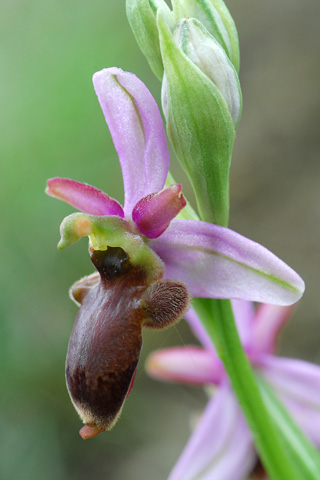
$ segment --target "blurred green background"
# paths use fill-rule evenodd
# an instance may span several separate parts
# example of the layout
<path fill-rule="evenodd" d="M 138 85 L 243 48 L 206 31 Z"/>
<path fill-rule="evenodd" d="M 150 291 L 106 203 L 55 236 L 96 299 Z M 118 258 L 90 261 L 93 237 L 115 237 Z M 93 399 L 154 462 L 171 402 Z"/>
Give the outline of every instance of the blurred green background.
<path fill-rule="evenodd" d="M 124 409 L 121 419 L 112 431 L 85 442 L 77 435 L 81 424 L 69 400 L 64 381 L 64 363 L 68 339 L 77 310 L 68 297 L 68 288 L 74 281 L 92 271 L 85 240 L 61 253 L 56 250 L 61 219 L 72 211 L 71 207 L 44 195 L 46 178 L 64 176 L 94 184 L 122 202 L 123 191 L 120 170 L 114 149 L 91 83 L 92 74 L 103 67 L 117 66 L 136 73 L 148 86 L 159 102 L 161 86 L 152 75 L 134 40 L 126 20 L 124 1 L 42 0 L 0 0 L 0 137 L 2 226 L 1 230 L 0 415 L 0 479 L 7 480 L 96 479 L 124 480 L 165 479 L 189 435 L 190 416 L 204 407 L 205 395 L 200 389 L 158 383 L 148 378 L 143 371 L 143 360 L 150 350 L 171 345 L 188 343 L 193 339 L 184 323 L 162 333 L 146 332 L 143 355 L 133 391 Z M 320 198 L 319 131 L 320 109 L 320 38 L 319 33 L 320 3 L 312 0 L 273 0 L 266 2 L 229 0 L 228 5 L 238 26 L 242 56 L 241 77 L 244 99 L 243 117 L 238 131 L 231 176 L 231 227 L 268 247 L 298 271 L 306 281 L 307 291 L 292 321 L 282 336 L 281 353 L 319 362 L 320 313 L 318 304 L 320 277 Z M 190 198 L 190 190 L 179 168 L 172 164 L 176 179 L 185 182 L 184 190 Z"/>

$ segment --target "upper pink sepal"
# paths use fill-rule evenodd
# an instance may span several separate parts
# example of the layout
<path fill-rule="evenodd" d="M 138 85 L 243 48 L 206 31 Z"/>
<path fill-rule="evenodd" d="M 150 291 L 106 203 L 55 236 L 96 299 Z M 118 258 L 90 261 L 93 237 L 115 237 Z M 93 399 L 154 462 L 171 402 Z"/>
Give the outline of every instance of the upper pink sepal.
<path fill-rule="evenodd" d="M 124 218 L 124 213 L 120 204 L 116 201 L 100 190 L 90 185 L 66 178 L 56 177 L 48 180 L 48 186 L 46 190 L 46 193 L 51 196 L 62 200 L 68 203 L 77 209 L 85 213 L 98 216 L 105 215 L 115 215 Z"/>
<path fill-rule="evenodd" d="M 182 208 L 186 205 L 186 201 L 181 191 L 182 190 L 182 186 L 178 184 L 174 184 L 159 192 L 148 195 L 137 202 L 132 212 L 132 218 L 136 225 L 140 233 L 141 233 L 149 238 L 157 238 L 167 229 L 172 219 L 176 217 Z"/>
<path fill-rule="evenodd" d="M 124 210 L 127 217 L 131 213 L 134 206 L 142 197 L 158 191 L 164 187 L 169 168 L 169 153 L 166 141 L 166 137 L 161 115 L 156 102 L 147 88 L 140 79 L 130 72 L 126 72 L 118 68 L 112 67 L 96 72 L 93 77 L 93 84 L 112 137 L 114 145 L 118 154 L 122 170 L 125 194 Z"/>

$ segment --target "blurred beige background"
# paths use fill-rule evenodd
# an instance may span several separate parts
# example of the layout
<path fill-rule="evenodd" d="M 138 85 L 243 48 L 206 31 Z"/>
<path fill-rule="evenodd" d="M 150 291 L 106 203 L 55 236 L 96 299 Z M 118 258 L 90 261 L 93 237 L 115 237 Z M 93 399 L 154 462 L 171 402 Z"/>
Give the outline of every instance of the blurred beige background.
<path fill-rule="evenodd" d="M 85 240 L 62 253 L 56 250 L 60 221 L 73 209 L 42 194 L 46 179 L 53 176 L 66 176 L 95 185 L 122 201 L 121 173 L 113 146 L 91 84 L 91 74 L 104 67 L 117 66 L 136 73 L 146 84 L 159 102 L 161 86 L 152 75 L 134 40 L 126 20 L 124 1 L 42 0 L 2 0 L 0 4 L 0 137 L 2 226 L 1 231 L 1 296 L 0 349 L 1 371 L 0 418 L 0 478 L 4 480 L 83 480 L 89 478 L 115 480 L 164 480 L 188 437 L 191 416 L 201 411 L 205 403 L 205 395 L 200 389 L 156 383 L 143 372 L 143 360 L 151 349 L 192 342 L 192 337 L 184 323 L 162 333 L 146 332 L 142 360 L 133 391 L 114 430 L 84 443 L 78 435 L 80 423 L 68 397 L 64 382 L 64 364 L 66 349 L 76 310 L 68 297 L 68 288 L 76 280 L 91 271 Z M 294 317 L 282 336 L 281 353 L 320 363 L 320 310 L 318 305 L 320 277 L 320 190 L 319 122 L 320 118 L 320 37 L 319 33 L 320 3 L 314 0 L 273 0 L 266 2 L 229 0 L 227 4 L 238 26 L 242 57 L 241 74 L 244 102 L 243 116 L 238 130 L 231 175 L 231 228 L 265 245 L 299 272 L 306 282 L 306 293 Z M 184 183 L 188 197 L 188 186 L 179 168 L 173 165 L 176 178 Z"/>

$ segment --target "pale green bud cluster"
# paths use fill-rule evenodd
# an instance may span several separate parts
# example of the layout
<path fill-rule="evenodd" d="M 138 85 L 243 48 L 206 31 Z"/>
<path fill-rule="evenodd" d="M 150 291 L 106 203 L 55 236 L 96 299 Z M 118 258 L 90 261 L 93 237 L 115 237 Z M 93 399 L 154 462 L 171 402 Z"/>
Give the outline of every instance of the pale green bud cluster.
<path fill-rule="evenodd" d="M 163 64 L 160 49 L 159 37 L 157 25 L 157 12 L 161 11 L 168 25 L 173 29 L 175 23 L 173 14 L 164 0 L 126 0 L 126 9 L 128 20 L 137 42 L 142 52 L 148 61 L 151 69 L 161 82 L 163 74 Z"/>
<path fill-rule="evenodd" d="M 237 73 L 235 68 L 222 47 L 208 31 L 201 22 L 193 18 L 179 20 L 173 31 L 173 38 L 182 51 L 217 87 L 226 102 L 233 120 L 235 128 L 240 120 L 242 103 L 242 98 L 240 85 Z M 165 111 L 166 105 L 166 81 L 162 91 L 163 95 L 163 106 Z"/>
<path fill-rule="evenodd" d="M 173 10 L 176 21 L 182 18 L 193 18 L 198 19 L 215 38 L 224 49 L 237 71 L 239 71 L 240 61 L 239 44 L 237 31 L 233 20 L 223 0 L 172 0 Z"/>
<path fill-rule="evenodd" d="M 177 157 L 187 174 L 195 192 L 199 212 L 202 219 L 226 226 L 228 222 L 229 204 L 229 171 L 235 132 L 240 119 L 242 107 L 242 98 L 238 75 L 239 65 L 239 44 L 236 28 L 228 10 L 222 0 L 172 0 L 172 11 L 163 0 L 127 0 L 127 15 L 134 34 L 153 71 L 162 82 L 162 104 L 167 123 L 167 132 Z"/>

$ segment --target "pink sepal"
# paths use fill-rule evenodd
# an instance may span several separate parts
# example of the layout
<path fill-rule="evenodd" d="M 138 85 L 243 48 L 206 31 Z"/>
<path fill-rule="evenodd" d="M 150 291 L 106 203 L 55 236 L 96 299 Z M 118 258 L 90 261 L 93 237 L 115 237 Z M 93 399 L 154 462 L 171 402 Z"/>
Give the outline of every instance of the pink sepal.
<path fill-rule="evenodd" d="M 81 211 L 85 213 L 99 216 L 108 215 L 115 215 L 124 218 L 124 213 L 120 204 L 116 201 L 100 190 L 90 185 L 66 178 L 56 177 L 48 180 L 48 186 L 45 192 L 49 195 L 64 201 Z"/>
<path fill-rule="evenodd" d="M 238 480 L 247 478 L 256 463 L 256 454 L 251 434 L 243 416 L 241 409 L 227 382 L 224 382 L 209 402 L 185 448 L 167 480 L 192 480 L 196 479 L 207 480 Z"/>
<path fill-rule="evenodd" d="M 169 154 L 163 122 L 156 102 L 143 82 L 132 73 L 123 71 L 119 68 L 112 67 L 96 72 L 93 77 L 94 87 L 112 137 L 121 165 L 123 176 L 125 196 L 124 210 L 127 217 L 140 198 L 163 189 L 169 169 Z"/>
<path fill-rule="evenodd" d="M 271 354 L 275 352 L 280 331 L 289 319 L 296 308 L 297 304 L 295 304 L 288 306 L 284 306 L 265 304 L 261 304 L 257 310 L 252 327 L 252 338 L 251 342 L 252 346 L 252 353 L 265 354 Z"/>
<path fill-rule="evenodd" d="M 198 385 L 212 384 L 219 384 L 225 374 L 224 369 L 222 364 L 213 351 L 209 351 L 200 347 L 192 346 L 185 346 L 166 349 L 162 349 L 152 353 L 149 357 L 146 364 L 146 369 L 149 375 L 159 380 Z"/>
<path fill-rule="evenodd" d="M 264 247 L 250 240 L 227 228 L 198 220 L 173 219 L 166 231 L 158 238 L 150 240 L 149 245 L 160 257 L 166 265 L 166 277 L 170 279 L 178 278 L 187 285 L 192 296 L 202 298 L 219 298 L 248 300 L 278 305 L 290 305 L 296 302 L 302 296 L 304 289 L 304 282 L 291 268 Z"/>
<path fill-rule="evenodd" d="M 137 202 L 132 212 L 132 219 L 136 224 L 139 232 L 148 237 L 153 239 L 159 237 L 168 227 L 172 219 L 176 217 L 182 208 L 187 204 L 181 192 L 182 186 L 178 184 L 174 184 L 159 192 L 148 195 Z"/>

